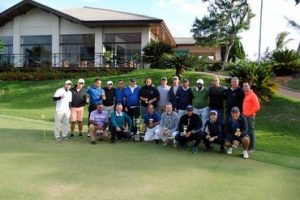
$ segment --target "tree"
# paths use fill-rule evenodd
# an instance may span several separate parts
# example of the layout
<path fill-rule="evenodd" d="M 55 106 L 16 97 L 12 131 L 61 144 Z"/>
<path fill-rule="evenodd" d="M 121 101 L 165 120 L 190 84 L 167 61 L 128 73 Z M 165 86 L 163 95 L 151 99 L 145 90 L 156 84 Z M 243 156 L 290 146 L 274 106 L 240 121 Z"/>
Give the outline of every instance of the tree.
<path fill-rule="evenodd" d="M 209 14 L 201 19 L 196 18 L 191 30 L 194 38 L 199 45 L 208 46 L 225 45 L 226 49 L 224 59 L 224 65 L 228 64 L 227 63 L 230 51 L 235 41 L 239 39 L 239 33 L 250 28 L 250 22 L 254 15 L 249 5 L 248 4 L 247 0 L 201 0 L 204 2 L 209 2 L 208 10 Z"/>
<path fill-rule="evenodd" d="M 288 43 L 293 40 L 295 39 L 287 39 L 287 36 L 291 33 L 284 31 L 282 32 L 281 32 L 277 35 L 276 40 L 276 47 L 275 51 L 278 50 L 283 49 L 287 44 Z"/>
<path fill-rule="evenodd" d="M 246 57 L 245 52 L 243 46 L 240 40 L 236 40 L 233 45 L 231 51 L 230 51 L 228 60 L 234 62 L 239 59 L 240 60 L 246 59 L 244 58 Z"/>
<path fill-rule="evenodd" d="M 152 41 L 146 45 L 143 49 L 144 54 L 143 56 L 143 60 L 149 63 L 151 68 L 161 68 L 162 66 L 162 56 L 166 53 L 172 53 L 172 47 L 167 44 L 167 43 L 160 41 Z"/>

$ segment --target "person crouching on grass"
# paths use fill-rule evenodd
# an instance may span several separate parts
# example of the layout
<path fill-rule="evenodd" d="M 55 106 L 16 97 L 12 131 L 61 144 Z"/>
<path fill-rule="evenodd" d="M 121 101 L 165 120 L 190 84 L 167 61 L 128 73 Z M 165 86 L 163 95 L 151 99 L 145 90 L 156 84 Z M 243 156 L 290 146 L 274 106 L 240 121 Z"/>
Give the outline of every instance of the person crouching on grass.
<path fill-rule="evenodd" d="M 209 150 L 213 149 L 213 143 L 218 144 L 220 144 L 220 152 L 223 153 L 225 152 L 224 145 L 224 127 L 222 121 L 221 122 L 218 118 L 218 114 L 217 110 L 211 110 L 209 113 L 209 118 L 205 124 L 204 127 L 204 136 L 203 134 L 204 143 L 206 147 L 207 150 Z"/>
<path fill-rule="evenodd" d="M 154 106 L 152 104 L 148 104 L 147 109 L 147 111 L 144 118 L 144 121 L 147 127 L 144 139 L 145 142 L 149 142 L 153 140 L 156 140 L 157 145 L 158 143 L 159 136 L 160 130 L 160 122 L 161 118 L 159 113 L 158 112 L 154 110 Z"/>
<path fill-rule="evenodd" d="M 226 133 L 225 146 L 227 146 L 228 147 L 227 154 L 231 155 L 232 153 L 233 148 L 237 148 L 241 142 L 243 148 L 243 156 L 244 160 L 249 158 L 248 151 L 250 140 L 248 135 L 247 124 L 245 117 L 240 114 L 240 111 L 238 107 L 233 107 L 231 110 L 231 116 L 226 125 Z"/>
<path fill-rule="evenodd" d="M 109 129 L 111 133 L 111 143 L 114 144 L 115 144 L 116 138 L 117 137 L 120 141 L 122 138 L 131 139 L 131 132 L 130 132 L 132 128 L 132 121 L 128 115 L 124 112 L 123 113 L 123 108 L 122 104 L 118 103 L 116 106 L 116 111 L 111 114 L 111 123 Z M 126 125 L 128 125 L 128 128 L 126 128 Z"/>

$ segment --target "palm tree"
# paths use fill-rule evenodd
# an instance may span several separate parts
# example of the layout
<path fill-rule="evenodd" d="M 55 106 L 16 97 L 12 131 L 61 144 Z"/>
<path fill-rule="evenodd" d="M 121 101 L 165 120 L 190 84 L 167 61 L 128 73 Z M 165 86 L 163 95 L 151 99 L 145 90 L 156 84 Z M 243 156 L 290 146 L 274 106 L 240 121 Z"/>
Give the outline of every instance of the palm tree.
<path fill-rule="evenodd" d="M 280 50 L 284 48 L 289 42 L 295 40 L 291 38 L 287 39 L 287 38 L 290 33 L 286 31 L 282 31 L 284 32 L 281 32 L 277 35 L 276 40 L 276 47 L 275 51 L 278 50 Z"/>

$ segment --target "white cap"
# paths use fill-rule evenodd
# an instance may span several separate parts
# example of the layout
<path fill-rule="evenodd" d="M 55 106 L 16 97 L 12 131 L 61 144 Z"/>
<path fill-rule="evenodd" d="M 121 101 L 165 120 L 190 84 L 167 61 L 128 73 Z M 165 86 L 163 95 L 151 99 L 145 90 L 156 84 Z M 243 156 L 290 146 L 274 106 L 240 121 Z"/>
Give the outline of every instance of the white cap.
<path fill-rule="evenodd" d="M 113 82 L 109 80 L 109 82 L 108 80 L 106 84 L 109 85 L 109 84 L 113 85 Z"/>
<path fill-rule="evenodd" d="M 66 82 L 65 80 L 65 85 L 69 84 L 72 85 L 74 84 L 70 81 L 72 80 L 67 80 Z"/>
<path fill-rule="evenodd" d="M 80 80 L 79 78 L 77 82 L 79 83 L 83 83 L 84 84 L 85 83 L 84 79 L 80 78 Z"/>
<path fill-rule="evenodd" d="M 202 79 L 198 79 L 196 83 L 198 84 L 202 84 L 203 86 L 204 82 Z"/>

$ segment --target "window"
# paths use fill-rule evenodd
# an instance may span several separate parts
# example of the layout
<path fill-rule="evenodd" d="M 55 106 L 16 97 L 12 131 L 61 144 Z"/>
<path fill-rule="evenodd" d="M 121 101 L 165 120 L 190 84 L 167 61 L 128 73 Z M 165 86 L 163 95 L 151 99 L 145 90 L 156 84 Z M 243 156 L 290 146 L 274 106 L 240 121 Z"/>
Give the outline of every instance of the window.
<path fill-rule="evenodd" d="M 0 36 L 0 42 L 3 46 L 2 50 L 1 48 L 0 51 L 0 65 L 8 67 L 9 66 L 13 66 L 13 61 L 14 63 L 13 56 L 13 37 L 11 36 Z"/>

